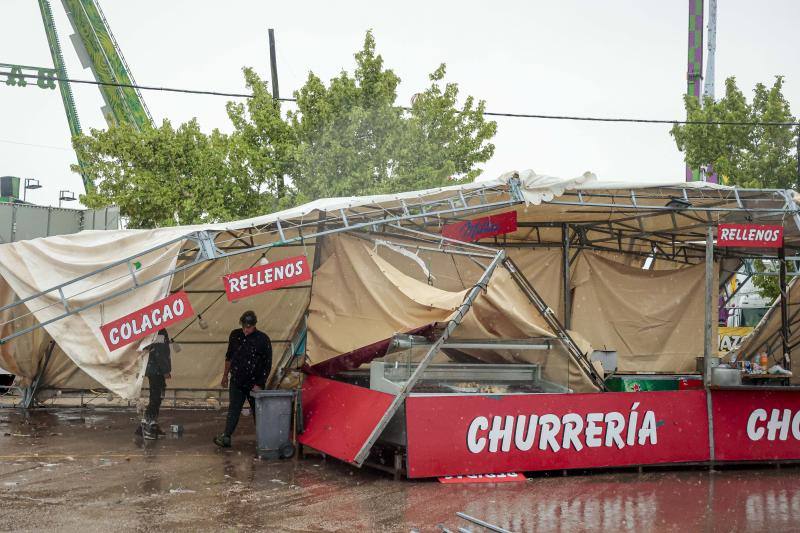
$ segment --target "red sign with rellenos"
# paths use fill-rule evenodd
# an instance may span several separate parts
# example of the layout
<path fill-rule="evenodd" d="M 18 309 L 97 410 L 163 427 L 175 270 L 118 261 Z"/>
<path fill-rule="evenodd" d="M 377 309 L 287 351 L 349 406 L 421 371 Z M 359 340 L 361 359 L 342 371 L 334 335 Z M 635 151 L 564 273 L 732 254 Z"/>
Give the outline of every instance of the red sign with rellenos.
<path fill-rule="evenodd" d="M 783 244 L 783 227 L 779 225 L 732 224 L 720 224 L 718 230 L 717 245 L 721 247 L 741 247 L 764 248 L 780 248 Z"/>
<path fill-rule="evenodd" d="M 223 280 L 228 300 L 232 301 L 282 287 L 293 285 L 311 279 L 311 273 L 306 256 L 297 256 L 257 266 L 223 276 Z"/>

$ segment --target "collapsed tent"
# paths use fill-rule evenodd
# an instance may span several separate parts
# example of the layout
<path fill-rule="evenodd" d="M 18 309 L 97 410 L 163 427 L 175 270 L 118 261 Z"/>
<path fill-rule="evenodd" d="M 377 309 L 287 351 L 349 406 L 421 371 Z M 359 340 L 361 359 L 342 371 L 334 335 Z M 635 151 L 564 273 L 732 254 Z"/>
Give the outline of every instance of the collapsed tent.
<path fill-rule="evenodd" d="M 448 319 L 460 295 L 474 283 L 485 267 L 458 253 L 452 242 L 442 239 L 433 247 L 430 239 L 450 224 L 480 216 L 515 212 L 516 230 L 479 239 L 481 246 L 505 250 L 563 325 L 593 347 L 618 351 L 620 370 L 683 372 L 705 350 L 702 287 L 709 282 L 704 268 L 706 228 L 722 222 L 753 220 L 784 225 L 786 248 L 797 248 L 800 235 L 792 217 L 798 211 L 789 191 L 749 191 L 702 183 L 639 186 L 597 182 L 589 174 L 574 180 L 558 180 L 528 171 L 491 181 L 391 195 L 321 200 L 283 212 L 230 223 L 159 229 L 92 232 L 0 245 L 0 366 L 14 372 L 23 386 L 39 375 L 44 386 L 63 388 L 103 387 L 127 398 L 138 396 L 150 337 L 112 351 L 106 345 L 100 327 L 173 293 L 186 292 L 196 315 L 169 330 L 184 350 L 174 354 L 173 388 L 216 389 L 220 380 L 227 337 L 242 311 L 253 308 L 260 317 L 259 326 L 273 338 L 276 365 L 283 354 L 296 351 L 308 317 L 308 360 L 318 362 L 400 332 Z M 490 292 L 478 299 L 462 328 L 490 338 L 551 335 L 537 314 L 507 303 L 519 297 L 501 269 L 494 273 Z M 232 301 L 227 297 L 222 277 L 255 265 L 303 255 L 315 271 L 313 280 Z M 747 254 L 739 249 L 716 253 L 711 284 L 722 284 Z M 46 369 L 42 362 L 52 340 L 55 345 Z M 427 239 L 415 249 L 415 231 Z"/>
<path fill-rule="evenodd" d="M 326 239 L 321 267 L 317 270 L 309 308 L 307 358 L 310 365 L 320 363 L 363 346 L 371 345 L 396 333 L 414 330 L 424 325 L 451 320 L 466 296 L 467 287 L 456 291 L 440 289 L 405 274 L 371 248 L 368 241 L 345 235 L 339 235 Z M 484 293 L 480 294 L 453 335 L 453 339 L 490 340 L 544 338 L 553 339 L 557 336 L 535 307 L 517 287 L 507 271 L 499 269 L 492 276 Z M 471 360 L 492 363 L 540 363 L 545 378 L 576 390 L 594 390 L 587 377 L 558 350 L 536 351 L 498 350 L 487 352 L 473 350 L 466 354 Z M 478 277 L 459 272 L 463 284 L 472 286 Z M 436 276 L 437 270 L 432 269 L 429 275 Z M 395 249 L 403 245 L 397 242 Z"/>

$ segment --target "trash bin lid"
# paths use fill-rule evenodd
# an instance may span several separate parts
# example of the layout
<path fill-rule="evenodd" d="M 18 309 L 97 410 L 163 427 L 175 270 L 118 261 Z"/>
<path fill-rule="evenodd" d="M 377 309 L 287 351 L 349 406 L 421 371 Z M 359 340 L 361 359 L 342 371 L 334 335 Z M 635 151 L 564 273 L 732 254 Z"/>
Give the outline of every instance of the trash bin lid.
<path fill-rule="evenodd" d="M 255 398 L 264 397 L 292 397 L 296 394 L 294 390 L 262 390 L 258 391 L 251 391 L 251 396 Z"/>

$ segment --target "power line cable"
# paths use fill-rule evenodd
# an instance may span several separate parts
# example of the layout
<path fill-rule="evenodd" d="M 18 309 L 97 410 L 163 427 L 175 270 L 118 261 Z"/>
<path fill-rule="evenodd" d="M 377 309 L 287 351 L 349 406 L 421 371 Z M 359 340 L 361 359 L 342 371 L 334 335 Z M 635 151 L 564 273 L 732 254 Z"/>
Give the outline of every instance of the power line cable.
<path fill-rule="evenodd" d="M 773 122 L 737 121 L 696 121 L 665 119 L 651 119 L 612 117 L 599 117 L 562 115 L 491 112 L 485 110 L 482 115 L 494 117 L 539 119 L 615 123 L 661 124 L 670 125 L 711 125 L 734 126 L 762 126 L 791 127 L 800 126 L 800 122 Z M 15 74 L 16 77 L 35 79 L 44 79 L 70 83 L 138 89 L 143 90 L 189 94 L 232 97 L 237 98 L 252 98 L 252 94 L 193 89 L 173 88 L 109 82 L 102 82 L 94 80 L 83 80 L 68 78 L 48 77 L 31 74 Z M 277 98 L 278 101 L 296 103 L 296 98 Z M 0 74 L 10 75 L 10 72 L 0 72 Z M 410 107 L 400 107 L 405 110 L 410 110 Z"/>
<path fill-rule="evenodd" d="M 30 143 L 15 141 L 7 139 L 0 139 L 0 143 L 10 144 L 24 146 L 50 149 L 66 151 L 72 151 L 72 148 L 50 145 L 38 144 Z"/>

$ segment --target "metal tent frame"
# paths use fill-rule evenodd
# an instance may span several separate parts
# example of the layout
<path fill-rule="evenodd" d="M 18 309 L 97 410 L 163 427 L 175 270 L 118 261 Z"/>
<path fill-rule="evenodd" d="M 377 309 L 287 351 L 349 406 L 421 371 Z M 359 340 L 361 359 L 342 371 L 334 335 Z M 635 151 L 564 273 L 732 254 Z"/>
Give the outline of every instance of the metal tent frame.
<path fill-rule="evenodd" d="M 14 318 L 6 322 L 5 326 L 35 313 L 26 307 L 42 297 L 56 298 L 60 311 L 55 318 L 13 331 L 0 339 L 2 344 L 59 320 L 207 262 L 250 253 L 265 252 L 272 248 L 311 245 L 328 235 L 344 232 L 364 232 L 418 239 L 439 252 L 462 253 L 468 248 L 474 253 L 510 248 L 558 248 L 563 250 L 564 288 L 568 287 L 569 266 L 583 250 L 615 252 L 637 257 L 644 261 L 666 261 L 677 264 L 698 264 L 707 260 L 709 248 L 706 244 L 707 229 L 724 220 L 783 223 L 788 217 L 797 229 L 783 251 L 773 256 L 742 250 L 710 250 L 712 257 L 725 261 L 720 281 L 743 268 L 752 275 L 752 260 L 766 257 L 779 263 L 784 297 L 786 277 L 800 274 L 796 261 L 800 261 L 800 213 L 790 191 L 775 189 L 748 190 L 680 184 L 635 188 L 611 186 L 607 189 L 588 187 L 574 189 L 543 203 L 544 208 L 559 209 L 557 220 L 520 222 L 520 230 L 528 232 L 523 238 L 512 240 L 505 236 L 481 242 L 482 246 L 454 242 L 434 234 L 445 221 L 462 220 L 480 214 L 519 206 L 526 201 L 519 178 L 511 178 L 507 184 L 490 183 L 483 187 L 436 193 L 439 197 L 420 196 L 413 200 L 392 199 L 330 211 L 317 211 L 318 216 L 273 220 L 247 227 L 219 225 L 189 232 L 185 235 L 117 261 L 107 266 L 0 307 L 0 311 L 14 310 Z M 120 271 L 117 279 L 130 278 L 129 287 L 80 306 L 70 304 L 78 294 L 74 287 L 112 269 Z M 147 267 L 137 269 L 136 264 L 142 256 L 182 241 L 177 267 L 157 276 L 147 276 Z M 287 352 L 294 351 L 299 341 L 298 332 L 289 341 Z M 666 220 L 672 222 L 656 229 L 648 228 L 649 223 Z M 789 329 L 797 316 L 783 321 Z M 564 301 L 568 311 L 569 297 Z M 566 317 L 564 327 L 570 327 Z"/>

